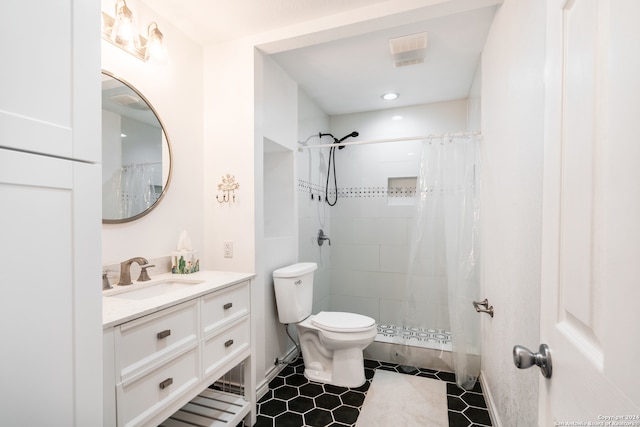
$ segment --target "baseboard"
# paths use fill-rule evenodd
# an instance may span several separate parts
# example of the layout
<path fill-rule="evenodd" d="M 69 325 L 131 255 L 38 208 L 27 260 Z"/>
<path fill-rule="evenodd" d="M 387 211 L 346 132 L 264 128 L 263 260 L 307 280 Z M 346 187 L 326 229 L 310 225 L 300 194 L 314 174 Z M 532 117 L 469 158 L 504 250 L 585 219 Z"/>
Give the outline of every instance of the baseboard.
<path fill-rule="evenodd" d="M 480 381 L 482 388 L 483 393 L 492 424 L 495 427 L 502 427 L 500 420 L 496 412 L 496 408 L 495 401 L 492 396 L 491 391 L 485 379 L 485 376 L 481 370 L 480 377 Z"/>
<path fill-rule="evenodd" d="M 278 370 L 276 366 L 274 368 L 267 372 L 266 377 L 257 385 L 256 394 L 256 400 L 258 401 L 267 393 L 269 389 L 268 385 L 273 378 L 275 378 L 282 368 Z"/>
<path fill-rule="evenodd" d="M 266 373 L 264 379 L 257 384 L 256 393 L 256 399 L 259 400 L 267 393 L 269 388 L 268 386 L 271 381 L 283 370 L 286 364 L 279 364 L 271 367 Z M 279 358 L 279 360 L 287 360 L 297 351 L 296 347 L 292 347 L 282 358 Z"/>

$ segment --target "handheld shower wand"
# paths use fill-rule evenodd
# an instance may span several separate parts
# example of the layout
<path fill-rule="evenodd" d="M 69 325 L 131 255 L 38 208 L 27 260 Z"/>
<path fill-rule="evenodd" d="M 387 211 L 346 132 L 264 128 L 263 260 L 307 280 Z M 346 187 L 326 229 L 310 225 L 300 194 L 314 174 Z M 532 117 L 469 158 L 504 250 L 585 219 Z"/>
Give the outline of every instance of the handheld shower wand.
<path fill-rule="evenodd" d="M 325 187 L 325 200 L 330 206 L 334 206 L 337 202 L 338 195 L 337 184 L 337 180 L 335 168 L 335 147 L 331 147 L 330 149 L 328 165 L 326 186 Z M 319 137 L 328 136 L 332 137 L 334 141 L 333 144 L 339 144 L 346 139 L 350 137 L 356 137 L 360 134 L 356 131 L 354 131 L 340 139 L 338 139 L 330 133 L 319 133 Z M 332 203 L 329 199 L 329 181 L 331 173 L 331 168 L 333 162 L 334 187 L 336 192 L 334 201 Z M 337 148 L 342 149 L 345 147 L 342 145 Z"/>

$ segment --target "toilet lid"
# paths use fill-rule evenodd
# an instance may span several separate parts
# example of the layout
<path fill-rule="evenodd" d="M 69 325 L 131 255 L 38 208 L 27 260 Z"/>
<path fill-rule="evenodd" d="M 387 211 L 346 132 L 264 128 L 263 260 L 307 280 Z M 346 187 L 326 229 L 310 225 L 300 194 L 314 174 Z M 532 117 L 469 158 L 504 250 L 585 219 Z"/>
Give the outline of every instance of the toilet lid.
<path fill-rule="evenodd" d="M 340 312 L 326 312 L 322 311 L 311 318 L 311 323 L 318 327 L 328 331 L 339 332 L 357 332 L 368 329 L 375 325 L 375 320 L 367 316 L 352 313 Z"/>

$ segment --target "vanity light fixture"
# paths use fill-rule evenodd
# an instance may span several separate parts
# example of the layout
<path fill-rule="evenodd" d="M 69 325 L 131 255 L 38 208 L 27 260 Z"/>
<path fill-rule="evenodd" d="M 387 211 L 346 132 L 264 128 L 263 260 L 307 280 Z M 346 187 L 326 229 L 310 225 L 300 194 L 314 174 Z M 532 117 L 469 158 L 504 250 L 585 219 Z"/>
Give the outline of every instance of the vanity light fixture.
<path fill-rule="evenodd" d="M 125 0 L 121 0 L 116 3 L 116 11 L 115 20 L 112 29 L 111 39 L 118 45 L 128 47 L 133 47 L 137 44 L 134 38 L 135 35 L 133 19 L 133 15 L 131 11 L 127 6 Z M 118 7 L 121 1 L 122 5 Z"/>
<path fill-rule="evenodd" d="M 146 38 L 136 33 L 136 23 L 132 12 L 128 7 L 125 0 L 117 0 L 115 7 L 115 18 L 102 11 L 102 38 L 107 41 L 140 59 L 147 62 L 150 58 L 163 59 L 166 55 L 163 43 L 163 35 L 156 22 L 152 22 L 148 25 Z"/>
<path fill-rule="evenodd" d="M 156 22 L 152 21 L 148 27 L 148 34 L 146 50 L 145 55 L 147 60 L 151 57 L 158 59 L 164 59 L 166 55 L 166 51 L 163 44 L 163 33 L 159 30 Z"/>
<path fill-rule="evenodd" d="M 381 96 L 383 100 L 394 100 L 398 98 L 399 96 L 399 94 L 394 92 L 389 92 L 387 93 L 386 93 Z"/>

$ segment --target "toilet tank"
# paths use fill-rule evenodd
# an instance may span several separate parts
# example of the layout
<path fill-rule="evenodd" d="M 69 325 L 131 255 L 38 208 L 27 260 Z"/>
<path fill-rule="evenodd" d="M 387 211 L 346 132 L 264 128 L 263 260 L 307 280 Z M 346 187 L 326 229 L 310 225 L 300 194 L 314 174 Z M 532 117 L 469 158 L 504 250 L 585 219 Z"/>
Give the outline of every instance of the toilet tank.
<path fill-rule="evenodd" d="M 317 268 L 317 264 L 312 262 L 303 262 L 278 269 L 273 272 L 275 294 L 278 314 L 280 323 L 287 324 L 300 322 L 309 316 L 312 310 L 313 296 L 313 278 L 314 272 Z"/>

